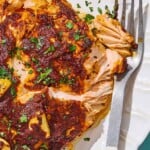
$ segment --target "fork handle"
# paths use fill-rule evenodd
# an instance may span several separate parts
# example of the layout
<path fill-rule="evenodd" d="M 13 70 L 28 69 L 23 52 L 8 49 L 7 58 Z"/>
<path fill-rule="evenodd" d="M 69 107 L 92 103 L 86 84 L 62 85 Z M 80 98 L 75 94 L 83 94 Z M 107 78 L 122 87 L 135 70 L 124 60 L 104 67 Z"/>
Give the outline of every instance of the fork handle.
<path fill-rule="evenodd" d="M 106 148 L 107 147 L 111 147 L 115 148 L 118 147 L 120 131 L 121 121 L 123 108 L 123 104 L 125 93 L 126 86 L 127 80 L 125 81 L 126 80 L 123 80 L 119 81 L 115 81 L 114 91 L 113 92 L 112 103 L 110 112 L 109 123 L 107 134 Z"/>

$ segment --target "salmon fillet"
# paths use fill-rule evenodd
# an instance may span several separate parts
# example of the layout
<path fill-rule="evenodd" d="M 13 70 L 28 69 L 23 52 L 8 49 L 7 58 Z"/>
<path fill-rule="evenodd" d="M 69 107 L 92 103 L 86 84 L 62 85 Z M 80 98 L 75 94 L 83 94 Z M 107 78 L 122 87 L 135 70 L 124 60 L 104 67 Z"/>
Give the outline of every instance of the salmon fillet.
<path fill-rule="evenodd" d="M 100 15 L 87 22 L 85 18 L 86 14 L 81 17 L 66 0 L 0 0 L 0 149 L 5 150 L 21 150 L 25 149 L 36 150 L 41 149 L 54 150 L 58 150 L 69 147 L 72 142 L 87 130 L 98 120 L 104 118 L 110 108 L 111 99 L 113 90 L 114 75 L 117 73 L 122 73 L 126 71 L 126 58 L 132 55 L 131 50 L 134 44 L 134 40 L 132 36 L 123 29 L 118 21 L 111 18 L 106 14 Z"/>

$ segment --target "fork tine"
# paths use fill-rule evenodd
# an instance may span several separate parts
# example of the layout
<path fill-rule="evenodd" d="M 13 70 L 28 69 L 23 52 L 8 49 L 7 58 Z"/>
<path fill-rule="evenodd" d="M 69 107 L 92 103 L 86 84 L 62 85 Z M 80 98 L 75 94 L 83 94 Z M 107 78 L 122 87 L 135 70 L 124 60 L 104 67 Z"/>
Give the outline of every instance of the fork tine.
<path fill-rule="evenodd" d="M 131 4 L 130 15 L 128 22 L 128 29 L 127 29 L 131 35 L 132 34 L 135 38 L 135 32 L 134 19 L 134 0 L 132 0 Z"/>
<path fill-rule="evenodd" d="M 139 0 L 139 19 L 138 34 L 138 49 L 139 63 L 139 67 L 141 64 L 143 59 L 144 51 L 144 35 L 143 20 L 143 4 L 142 0 Z"/>
<path fill-rule="evenodd" d="M 126 0 L 123 0 L 123 4 L 122 13 L 121 23 L 124 28 L 125 28 L 126 14 Z"/>
<path fill-rule="evenodd" d="M 119 5 L 118 0 L 115 0 L 114 9 L 115 17 L 113 18 L 117 19 L 118 13 L 118 9 Z"/>
<path fill-rule="evenodd" d="M 142 41 L 141 40 L 141 38 L 143 42 L 144 37 L 144 33 L 143 20 L 143 4 L 142 0 L 139 0 L 139 22 L 138 35 L 138 42 Z M 140 38 L 140 41 L 139 40 Z"/>

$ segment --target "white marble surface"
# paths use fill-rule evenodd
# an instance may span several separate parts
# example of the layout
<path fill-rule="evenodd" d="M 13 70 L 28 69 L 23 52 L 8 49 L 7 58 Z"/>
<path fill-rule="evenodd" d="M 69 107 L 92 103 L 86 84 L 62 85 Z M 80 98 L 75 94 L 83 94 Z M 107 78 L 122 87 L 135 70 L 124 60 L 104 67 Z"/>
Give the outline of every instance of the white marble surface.
<path fill-rule="evenodd" d="M 144 4 L 144 10 L 145 32 L 145 49 L 144 60 L 141 69 L 135 82 L 135 83 L 134 87 L 131 80 L 131 84 L 128 90 L 131 91 L 127 93 L 126 102 L 125 102 L 122 122 L 120 139 L 119 150 L 137 150 L 138 146 L 142 143 L 146 136 L 150 131 L 150 78 L 150 25 L 150 12 L 150 0 L 143 0 Z M 105 150 L 106 135 L 107 131 L 108 121 L 109 114 L 104 121 L 104 122 L 99 125 L 99 126 L 88 131 L 84 137 L 89 137 L 92 139 L 88 142 L 86 142 L 81 139 L 77 145 L 75 149 L 76 150 Z M 113 0 L 101 0 L 101 4 L 98 4 L 98 0 L 91 0 L 94 8 L 95 9 L 94 14 L 97 14 L 97 7 L 103 7 L 107 4 L 111 9 L 113 6 Z M 85 12 L 89 12 L 89 9 L 85 7 L 85 1 L 83 0 L 76 1 L 74 0 L 69 0 L 74 6 L 75 8 L 77 3 L 81 4 L 82 8 Z M 122 1 L 120 0 L 120 11 L 122 6 Z M 131 0 L 127 0 L 128 4 L 129 7 L 130 5 Z M 138 13 L 137 6 L 135 9 L 136 14 Z M 135 4 L 138 5 L 138 0 L 135 0 Z M 120 14 L 119 12 L 119 18 L 121 15 Z M 132 88 L 133 92 L 131 94 Z"/>

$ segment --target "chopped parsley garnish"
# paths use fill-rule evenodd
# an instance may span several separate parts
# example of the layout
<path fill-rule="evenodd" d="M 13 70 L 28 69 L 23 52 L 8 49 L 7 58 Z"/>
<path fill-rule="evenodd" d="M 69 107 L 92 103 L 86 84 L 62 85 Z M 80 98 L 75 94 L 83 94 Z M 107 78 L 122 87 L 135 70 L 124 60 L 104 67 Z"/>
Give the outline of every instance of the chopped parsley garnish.
<path fill-rule="evenodd" d="M 7 126 L 8 131 L 9 131 L 12 125 L 12 121 L 10 120 L 9 119 Z"/>
<path fill-rule="evenodd" d="M 19 118 L 21 119 L 19 119 L 21 123 L 27 123 L 28 121 L 27 115 L 25 114 L 24 114 Z"/>
<path fill-rule="evenodd" d="M 28 140 L 31 140 L 33 137 L 32 136 L 28 136 Z"/>
<path fill-rule="evenodd" d="M 0 68 L 0 78 L 4 78 L 2 79 L 7 78 L 9 78 L 10 80 L 11 76 L 7 70 L 5 68 L 1 67 Z"/>
<path fill-rule="evenodd" d="M 78 33 L 77 31 L 74 35 L 74 40 L 79 41 L 77 40 L 81 40 L 80 39 L 85 37 L 85 35 L 80 35 L 79 31 Z"/>
<path fill-rule="evenodd" d="M 99 6 L 97 9 L 100 15 L 101 13 L 102 15 L 102 10 Z"/>
<path fill-rule="evenodd" d="M 101 0 L 98 0 L 98 3 L 101 3 Z"/>
<path fill-rule="evenodd" d="M 108 7 L 108 5 L 105 5 L 105 9 L 106 13 L 108 13 L 109 15 L 110 11 Z"/>
<path fill-rule="evenodd" d="M 38 64 L 39 62 L 39 60 L 33 57 L 32 56 L 31 60 L 33 63 Z"/>
<path fill-rule="evenodd" d="M 88 53 L 84 53 L 86 54 L 82 54 L 84 55 L 82 56 L 84 59 L 88 57 Z"/>
<path fill-rule="evenodd" d="M 31 39 L 30 37 L 30 41 L 33 43 L 38 44 L 38 38 L 36 38 L 32 37 Z"/>
<path fill-rule="evenodd" d="M 73 24 L 73 23 L 69 21 L 70 22 L 67 22 L 66 26 L 68 29 L 72 29 L 74 25 Z"/>
<path fill-rule="evenodd" d="M 40 72 L 42 71 L 42 68 L 37 68 L 37 71 Z"/>
<path fill-rule="evenodd" d="M 23 150 L 32 150 L 26 145 L 22 145 Z"/>
<path fill-rule="evenodd" d="M 94 16 L 90 14 L 86 14 L 85 19 L 84 17 L 85 22 L 90 23 L 91 23 L 91 22 L 95 17 Z"/>
<path fill-rule="evenodd" d="M 77 3 L 77 8 L 81 8 L 81 7 L 79 3 Z"/>
<path fill-rule="evenodd" d="M 70 80 L 67 75 L 66 75 L 62 76 L 62 78 L 60 80 L 60 84 L 66 84 L 70 85 L 74 84 L 75 80 L 76 79 L 71 78 Z"/>
<path fill-rule="evenodd" d="M 52 45 L 43 53 L 46 54 L 47 54 L 55 51 L 55 47 Z"/>
<path fill-rule="evenodd" d="M 16 57 L 18 60 L 22 60 L 21 54 L 19 50 L 18 52 L 17 50 Z"/>
<path fill-rule="evenodd" d="M 84 141 L 90 141 L 90 139 L 91 138 L 88 137 L 84 138 Z"/>
<path fill-rule="evenodd" d="M 89 7 L 90 11 L 93 12 L 94 10 L 94 8 L 93 7 Z"/>
<path fill-rule="evenodd" d="M 1 41 L 1 45 L 2 43 L 3 45 L 6 44 L 7 40 L 6 42 L 6 39 L 2 39 Z"/>
<path fill-rule="evenodd" d="M 39 147 L 45 150 L 48 150 L 48 146 L 44 143 Z"/>
<path fill-rule="evenodd" d="M 12 86 L 10 90 L 11 95 L 14 97 L 16 97 L 16 91 L 15 87 Z"/>
<path fill-rule="evenodd" d="M 107 5 L 105 7 L 106 14 L 110 16 L 108 17 L 115 18 L 115 11 L 114 10 L 110 11 Z"/>
<path fill-rule="evenodd" d="M 70 45 L 69 47 L 69 51 L 72 52 L 74 52 L 76 50 L 76 46 L 74 45 Z"/>
<path fill-rule="evenodd" d="M 51 68 L 47 68 L 43 71 L 45 72 L 40 73 L 40 74 L 37 80 L 37 83 L 40 83 L 41 81 L 45 82 L 46 79 L 52 71 L 52 69 Z"/>
<path fill-rule="evenodd" d="M 74 36 L 74 40 L 77 40 L 75 41 L 80 40 L 80 34 L 79 33 L 75 33 Z"/>
<path fill-rule="evenodd" d="M 25 62 L 24 64 L 26 68 L 30 68 L 31 66 L 32 65 L 28 62 Z"/>
<path fill-rule="evenodd" d="M 45 78 L 45 80 L 43 82 L 44 85 L 54 84 L 55 82 L 55 80 L 50 78 L 51 77 L 49 77 Z"/>
<path fill-rule="evenodd" d="M 10 68 L 10 72 L 13 73 L 14 72 L 14 68 L 12 68 L 14 67 Z"/>
<path fill-rule="evenodd" d="M 21 52 L 19 51 L 24 50 L 26 50 L 24 48 L 20 47 L 17 47 L 13 48 L 10 52 L 9 50 L 9 54 L 11 57 L 12 59 L 15 55 L 16 54 L 17 59 L 21 60 Z"/>
<path fill-rule="evenodd" d="M 85 4 L 87 7 L 92 4 L 92 2 L 86 1 L 85 0 Z"/>
<path fill-rule="evenodd" d="M 43 45 L 43 41 L 42 43 L 43 39 L 42 37 L 36 38 L 37 37 L 33 37 L 29 39 L 31 40 L 30 41 L 35 44 L 38 49 L 40 49 Z"/>
<path fill-rule="evenodd" d="M 29 70 L 28 73 L 28 74 L 32 74 L 33 72 L 33 70 Z"/>
<path fill-rule="evenodd" d="M 63 32 L 61 30 L 59 33 L 58 31 L 58 36 L 59 40 L 61 40 L 63 35 Z"/>

